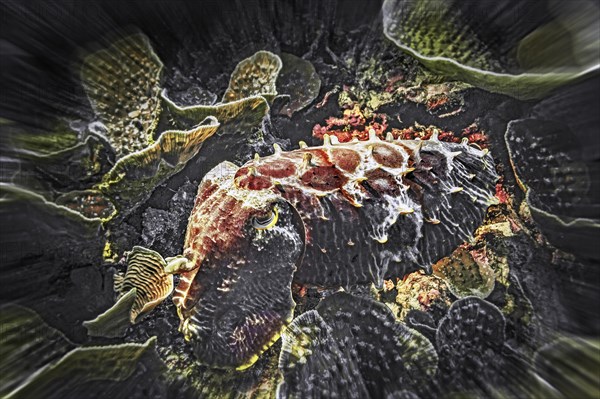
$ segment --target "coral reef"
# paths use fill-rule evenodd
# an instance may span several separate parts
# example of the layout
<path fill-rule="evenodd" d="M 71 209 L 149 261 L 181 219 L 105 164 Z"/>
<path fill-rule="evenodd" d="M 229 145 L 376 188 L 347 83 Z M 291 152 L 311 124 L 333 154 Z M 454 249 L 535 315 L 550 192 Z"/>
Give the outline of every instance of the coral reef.
<path fill-rule="evenodd" d="M 340 397 L 389 398 L 587 397 L 598 394 L 598 319 L 593 305 L 600 300 L 597 288 L 598 186 L 598 95 L 597 48 L 586 40 L 596 32 L 597 5 L 577 7 L 545 0 L 531 3 L 479 1 L 385 0 L 382 8 L 327 1 L 317 4 L 293 1 L 266 5 L 224 3 L 210 8 L 190 2 L 132 7 L 126 3 L 73 5 L 65 14 L 58 5 L 0 5 L 19 25 L 7 18 L 2 47 L 9 78 L 1 82 L 7 93 L 0 102 L 0 236 L 2 240 L 0 328 L 0 393 L 3 397 L 234 398 Z M 110 19 L 119 28 L 96 44 L 88 44 L 109 32 Z M 32 37 L 43 19 L 44 35 Z"/>

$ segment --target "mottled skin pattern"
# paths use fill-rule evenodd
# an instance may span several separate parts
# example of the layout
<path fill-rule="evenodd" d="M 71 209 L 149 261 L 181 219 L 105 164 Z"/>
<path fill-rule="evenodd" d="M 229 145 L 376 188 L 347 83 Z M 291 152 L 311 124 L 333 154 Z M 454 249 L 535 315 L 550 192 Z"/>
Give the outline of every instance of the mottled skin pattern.
<path fill-rule="evenodd" d="M 202 180 L 189 222 L 183 256 L 170 260 L 168 271 L 182 274 L 173 298 L 182 319 L 182 330 L 189 339 L 203 335 L 196 330 L 206 302 L 202 298 L 208 276 L 199 277 L 226 264 L 233 272 L 213 281 L 221 292 L 213 300 L 219 302 L 236 290 L 248 291 L 247 282 L 238 276 L 253 251 L 265 261 L 254 266 L 261 273 L 292 273 L 295 283 L 334 287 L 373 282 L 381 286 L 385 278 L 401 277 L 420 268 L 430 271 L 433 263 L 451 253 L 459 244 L 468 239 L 482 221 L 487 207 L 494 202 L 494 189 L 497 178 L 492 159 L 488 152 L 463 143 L 441 143 L 435 136 L 428 140 L 380 140 L 372 134 L 368 141 L 332 144 L 327 136 L 323 146 L 310 148 L 302 143 L 300 149 L 284 152 L 276 146 L 274 155 L 251 161 L 239 168 L 227 161 L 216 167 Z M 277 335 L 289 315 L 283 310 L 288 286 L 278 285 L 285 293 L 270 290 L 265 295 L 280 298 L 279 316 L 265 334 Z M 236 316 L 244 324 L 251 315 L 246 303 Z M 280 264 L 292 265 L 293 261 L 285 252 L 285 248 L 294 248 L 295 262 L 292 268 L 281 269 Z M 252 224 L 256 219 L 269 222 L 267 228 L 252 229 Z M 281 246 L 269 246 L 273 240 L 280 240 Z M 213 324 L 211 334 L 222 334 Z M 209 303 L 209 307 L 219 308 L 222 303 Z M 270 217 L 278 213 L 283 214 L 279 219 Z"/>

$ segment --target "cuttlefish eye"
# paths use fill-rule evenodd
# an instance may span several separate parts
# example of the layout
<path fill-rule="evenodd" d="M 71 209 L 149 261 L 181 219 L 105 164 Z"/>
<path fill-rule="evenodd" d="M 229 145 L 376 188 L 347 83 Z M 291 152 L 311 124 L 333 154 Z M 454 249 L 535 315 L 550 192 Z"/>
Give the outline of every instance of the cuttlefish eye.
<path fill-rule="evenodd" d="M 278 220 L 278 208 L 275 206 L 267 215 L 263 216 L 256 216 L 252 218 L 252 225 L 255 229 L 259 230 L 263 230 L 271 228 L 275 226 Z"/>

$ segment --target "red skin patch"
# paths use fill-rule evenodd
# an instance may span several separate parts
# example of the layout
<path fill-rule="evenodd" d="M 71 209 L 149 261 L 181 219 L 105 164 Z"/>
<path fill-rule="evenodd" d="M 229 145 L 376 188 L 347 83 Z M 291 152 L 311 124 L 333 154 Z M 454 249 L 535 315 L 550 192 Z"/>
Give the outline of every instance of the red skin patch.
<path fill-rule="evenodd" d="M 256 168 L 252 167 L 242 167 L 237 171 L 235 178 L 236 185 L 241 188 L 245 188 L 251 190 L 261 190 L 270 188 L 274 185 L 269 177 L 262 176 L 256 173 Z"/>
<path fill-rule="evenodd" d="M 367 174 L 365 177 L 367 177 L 366 183 L 372 188 L 378 192 L 382 194 L 399 195 L 400 189 L 398 184 L 392 175 L 385 171 L 381 169 L 375 169 Z"/>
<path fill-rule="evenodd" d="M 261 176 L 255 176 L 249 175 L 243 177 L 236 181 L 239 187 L 244 188 L 255 191 L 262 190 L 273 187 L 272 181 L 268 178 Z"/>
<path fill-rule="evenodd" d="M 219 187 L 215 184 L 210 183 L 206 182 L 208 183 L 203 184 L 196 197 L 194 206 L 204 203 L 218 188 Z"/>
<path fill-rule="evenodd" d="M 396 168 L 400 168 L 404 163 L 404 157 L 402 153 L 401 153 L 390 145 L 382 144 L 373 145 L 372 155 L 375 160 L 380 164 L 387 167 Z"/>
<path fill-rule="evenodd" d="M 205 257 L 209 255 L 216 259 L 231 250 L 237 243 L 244 225 L 254 210 L 248 208 L 244 208 L 240 202 L 233 198 L 226 196 L 223 190 L 213 190 L 209 184 L 202 184 L 198 195 L 205 195 L 207 202 L 200 207 L 193 210 L 189 223 L 184 246 L 191 255 L 189 259 L 194 259 L 197 267 L 201 265 Z M 193 307 L 197 298 L 200 294 L 197 290 L 201 289 L 201 285 L 196 284 L 192 287 L 187 281 L 193 281 L 198 270 L 193 270 L 182 274 L 187 280 L 181 279 L 173 296 L 174 302 L 183 310 Z M 204 192 L 203 189 L 210 190 L 210 194 Z M 210 203 L 215 205 L 205 206 Z"/>
<path fill-rule="evenodd" d="M 250 171 L 248 166 L 244 166 L 240 168 L 239 168 L 235 175 L 234 180 L 236 181 L 241 178 L 246 176 L 249 175 Z"/>
<path fill-rule="evenodd" d="M 296 173 L 296 168 L 294 164 L 290 161 L 283 159 L 278 159 L 274 162 L 269 162 L 265 164 L 258 166 L 257 170 L 260 175 L 266 176 L 277 179 L 291 176 Z"/>
<path fill-rule="evenodd" d="M 350 173 L 354 172 L 360 163 L 360 158 L 359 154 L 355 151 L 346 149 L 333 149 L 331 152 L 331 156 L 333 163 L 337 165 L 341 169 L 345 171 Z"/>
<path fill-rule="evenodd" d="M 310 169 L 302 175 L 301 180 L 304 185 L 322 191 L 329 191 L 341 188 L 348 180 L 343 174 L 343 173 L 334 166 L 322 166 L 320 167 L 314 167 Z"/>
<path fill-rule="evenodd" d="M 320 167 L 325 166 L 333 166 L 333 163 L 329 159 L 328 153 L 321 149 L 311 149 L 302 151 L 301 152 L 302 155 L 306 153 L 311 155 L 311 162 L 312 164 Z"/>

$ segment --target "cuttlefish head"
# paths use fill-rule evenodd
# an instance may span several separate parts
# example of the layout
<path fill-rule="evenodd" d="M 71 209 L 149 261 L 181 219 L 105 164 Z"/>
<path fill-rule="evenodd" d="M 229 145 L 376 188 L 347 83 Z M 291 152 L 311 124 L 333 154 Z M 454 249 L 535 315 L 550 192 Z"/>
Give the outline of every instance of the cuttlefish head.
<path fill-rule="evenodd" d="M 194 343 L 195 352 L 200 362 L 222 368 L 245 368 L 254 363 L 260 353 L 277 340 L 281 331 L 291 320 L 294 304 L 291 295 L 292 278 L 304 250 L 304 234 L 302 222 L 292 206 L 273 190 L 269 188 L 253 190 L 243 186 L 240 182 L 237 165 L 224 161 L 208 173 L 200 185 L 187 230 L 184 254 L 178 270 L 170 270 L 181 275 L 174 297 L 181 321 L 180 329 L 188 340 Z"/>

